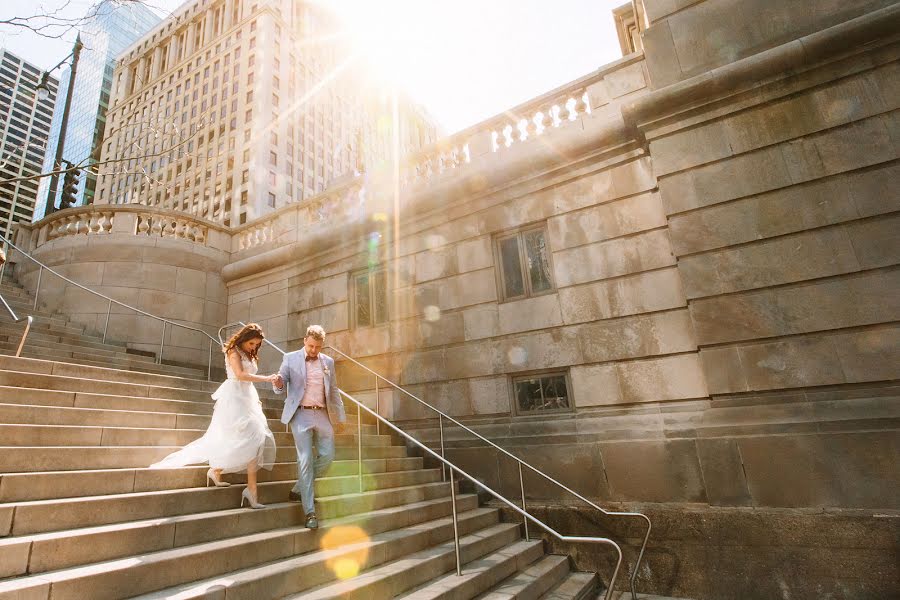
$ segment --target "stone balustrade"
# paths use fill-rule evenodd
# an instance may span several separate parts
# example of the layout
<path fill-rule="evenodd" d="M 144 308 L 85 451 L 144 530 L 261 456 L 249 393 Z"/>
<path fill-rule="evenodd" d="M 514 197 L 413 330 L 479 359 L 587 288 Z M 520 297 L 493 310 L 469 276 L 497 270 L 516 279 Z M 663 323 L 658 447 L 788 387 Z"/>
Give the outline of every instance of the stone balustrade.
<path fill-rule="evenodd" d="M 82 209 L 77 212 L 65 214 L 60 213 L 58 217 L 47 218 L 39 231 L 39 236 L 45 241 L 69 236 L 82 235 L 96 235 L 107 234 L 112 230 L 114 222 L 114 211 L 108 210 L 100 211 L 91 209 L 87 210 Z"/>
<path fill-rule="evenodd" d="M 183 239 L 205 245 L 208 235 L 208 227 L 188 217 L 168 214 L 138 213 L 135 225 L 135 234 Z"/>

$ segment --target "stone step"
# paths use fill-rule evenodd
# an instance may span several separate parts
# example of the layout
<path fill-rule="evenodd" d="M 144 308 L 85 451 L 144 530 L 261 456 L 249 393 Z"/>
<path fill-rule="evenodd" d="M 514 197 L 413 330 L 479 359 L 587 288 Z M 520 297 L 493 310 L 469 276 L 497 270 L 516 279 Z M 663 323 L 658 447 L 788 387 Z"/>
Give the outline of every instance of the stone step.
<path fill-rule="evenodd" d="M 35 447 L 53 447 L 76 446 L 82 447 L 99 446 L 115 447 L 120 446 L 184 446 L 204 435 L 204 430 L 193 429 L 132 428 L 122 427 L 43 425 L 0 424 L 0 442 L 6 447 L 24 446 Z M 391 446 L 392 438 L 388 435 L 364 435 L 361 440 L 362 446 Z M 277 430 L 274 434 L 277 448 L 294 447 L 294 441 L 291 433 Z M 356 447 L 358 443 L 356 434 L 341 433 L 335 436 L 335 445 Z"/>
<path fill-rule="evenodd" d="M 207 465 L 166 469 L 137 468 L 34 472 L 0 474 L 0 503 L 55 499 L 181 489 L 206 486 Z M 406 457 L 402 458 L 363 459 L 363 474 L 367 474 L 422 469 L 425 463 L 421 457 Z M 297 478 L 297 465 L 295 460 L 274 464 L 272 470 L 262 470 L 257 474 L 260 481 L 288 481 Z M 337 476 L 357 476 L 359 467 L 357 460 L 339 460 L 334 462 L 324 477 Z M 246 482 L 246 474 L 225 474 L 223 480 L 240 485 Z"/>
<path fill-rule="evenodd" d="M 572 571 L 556 586 L 540 597 L 540 600 L 592 600 L 598 596 L 602 589 L 598 576 L 594 573 Z M 639 594 L 639 598 L 645 597 Z"/>
<path fill-rule="evenodd" d="M 0 447 L 0 473 L 13 473 L 128 468 L 141 468 L 157 462 L 169 454 L 180 448 L 180 446 L 101 446 L 33 447 Z M 398 458 L 406 456 L 406 448 L 402 446 L 363 446 L 363 457 L 375 459 L 382 458 Z M 357 447 L 353 446 L 336 446 L 336 460 L 353 460 L 357 458 Z M 288 462 L 296 459 L 296 451 L 293 446 L 276 448 L 276 462 Z"/>
<path fill-rule="evenodd" d="M 451 535 L 449 519 L 445 517 L 370 536 L 363 542 L 345 544 L 334 549 L 319 550 L 325 532 L 313 531 L 300 527 L 288 527 L 227 539 L 198 544 L 15 579 L 0 584 L 0 600 L 32 593 L 31 597 L 48 599 L 51 585 L 53 600 L 104 600 L 145 594 L 239 570 L 271 569 L 273 565 L 293 561 L 298 553 L 305 566 L 296 570 L 292 579 L 319 579 L 334 577 L 329 568 L 335 557 L 355 556 L 363 546 L 371 551 L 370 560 L 384 560 L 426 546 Z M 489 509 L 476 509 L 461 515 L 460 524 L 468 532 L 488 528 L 484 535 L 499 537 L 502 533 L 496 530 L 497 513 Z M 278 590 L 270 587 L 254 598 L 270 598 L 279 596 Z M 207 594 L 208 587 L 200 593 Z"/>
<path fill-rule="evenodd" d="M 155 364 L 155 357 L 130 353 L 121 348 L 106 350 L 94 348 L 88 349 L 81 345 L 52 342 L 43 343 L 31 339 L 22 350 L 33 350 L 48 351 L 46 360 L 53 359 L 51 357 L 77 354 L 90 355 L 98 359 L 127 358 Z M 2 341 L 3 347 L 12 346 L 13 351 L 18 345 L 18 340 Z"/>
<path fill-rule="evenodd" d="M 488 555 L 464 564 L 461 575 L 457 575 L 455 571 L 432 580 L 413 591 L 396 597 L 408 600 L 445 600 L 468 599 L 491 588 L 494 584 L 514 574 L 520 569 L 524 569 L 543 556 L 543 543 L 539 540 L 526 541 L 519 540 Z"/>
<path fill-rule="evenodd" d="M 214 403 L 207 395 L 208 401 L 195 401 L 178 399 L 91 393 L 60 390 L 35 389 L 12 386 L 0 386 L 0 403 L 36 406 L 70 407 L 109 410 L 168 413 L 176 414 L 177 422 L 175 428 L 205 428 L 213 409 Z M 263 412 L 270 421 L 270 426 L 275 425 L 274 430 L 285 430 L 285 425 L 276 419 L 281 416 L 281 407 L 269 408 L 264 404 Z M 188 425 L 195 422 L 196 416 L 204 416 L 207 420 L 201 425 Z M 263 401 L 269 405 L 277 401 Z"/>
<path fill-rule="evenodd" d="M 69 335 L 74 336 L 78 339 L 82 338 L 92 341 L 102 341 L 102 337 L 84 333 L 84 326 L 76 326 L 66 323 L 60 323 L 54 319 L 47 319 L 47 317 L 30 315 L 34 317 L 32 325 L 29 332 L 29 337 L 35 333 L 43 333 L 49 335 Z M 21 324 L 5 321 L 0 322 L 0 327 L 3 331 L 12 330 L 16 328 L 21 328 Z M 17 311 L 20 317 L 26 314 L 32 314 L 29 312 Z"/>
<path fill-rule="evenodd" d="M 570 572 L 568 556 L 554 555 L 544 555 L 538 560 L 497 584 L 489 591 L 481 595 L 477 596 L 477 600 L 510 600 L 514 599 L 527 600 L 535 600 L 559 584 Z"/>
<path fill-rule="evenodd" d="M 26 339 L 26 346 L 29 342 L 60 343 L 74 344 L 86 348 L 92 348 L 112 350 L 118 349 L 122 350 L 126 346 L 112 343 L 109 339 L 104 343 L 101 337 L 87 336 L 81 333 L 66 333 L 44 329 L 33 325 Z M 6 335 L 11 341 L 20 339 L 23 331 L 21 324 L 0 323 L 0 335 Z"/>
<path fill-rule="evenodd" d="M 0 537 L 26 535 L 139 520 L 160 518 L 240 507 L 241 485 L 226 487 L 194 488 L 11 503 L 0 505 L 0 523 L 10 522 L 10 529 L 5 532 L 0 529 Z M 410 497 L 417 501 L 449 495 L 449 484 L 440 481 L 440 472 L 436 470 L 413 470 L 371 474 L 363 479 L 364 492 L 358 493 L 358 479 L 354 476 L 327 477 L 316 479 L 317 511 L 323 517 L 343 516 L 366 510 L 366 505 L 373 506 L 385 499 L 387 507 L 398 498 Z M 285 502 L 297 476 L 295 472 L 290 480 L 260 483 L 259 488 L 259 500 L 264 503 Z"/>
<path fill-rule="evenodd" d="M 250 511 L 239 508 L 118 524 L 0 539 L 0 578 L 21 576 L 68 568 L 93 562 L 113 560 L 131 555 L 160 551 L 281 528 L 302 526 L 305 520 L 300 503 L 280 503 L 269 505 L 264 509 Z M 327 531 L 339 522 L 341 527 L 361 526 L 371 535 L 447 516 L 451 513 L 450 497 L 393 506 L 357 514 L 323 523 L 323 530 Z M 457 500 L 457 511 L 466 512 L 477 508 L 477 495 L 460 495 Z M 92 548 L 88 554 L 84 548 Z"/>
<path fill-rule="evenodd" d="M 52 343 L 49 347 L 40 347 L 30 344 L 26 344 L 21 353 L 20 357 L 31 358 L 49 359 L 65 363 L 94 367 L 112 368 L 130 371 L 164 375 L 174 375 L 184 377 L 198 378 L 206 375 L 206 371 L 188 367 L 180 367 L 156 364 L 151 357 L 127 354 L 123 352 L 111 357 L 98 357 L 78 351 L 72 352 L 57 350 Z M 0 353 L 14 355 L 18 345 L 13 343 L 0 341 Z"/>
<path fill-rule="evenodd" d="M 206 598 L 209 590 L 213 589 L 234 600 L 269 598 L 306 598 L 311 588 L 333 582 L 341 576 L 346 577 L 361 565 L 373 569 L 385 564 L 407 561 L 419 569 L 413 572 L 420 576 L 447 571 L 454 564 L 452 519 L 446 517 L 420 525 L 371 536 L 362 530 L 347 530 L 341 535 L 333 535 L 334 542 L 322 535 L 325 549 L 285 558 L 252 568 L 233 570 L 222 576 L 202 580 L 139 597 L 143 600 Z M 497 515 L 480 508 L 459 515 L 461 555 L 472 558 L 485 554 L 514 541 L 519 531 L 513 525 L 497 523 Z M 391 598 L 393 594 L 370 590 L 365 597 L 371 599 Z M 343 536 L 349 543 L 339 545 Z"/>
<path fill-rule="evenodd" d="M 0 402 L 0 423 L 11 424 L 125 427 L 174 429 L 198 429 L 205 430 L 210 421 L 210 416 L 148 411 L 126 410 L 21 404 Z M 17 393 L 20 400 L 27 400 L 28 395 L 37 391 L 18 388 L 0 388 L 0 398 L 10 393 Z M 277 419 L 271 418 L 267 422 L 271 430 L 276 433 L 288 431 L 287 427 Z M 362 433 L 370 435 L 376 432 L 376 425 L 362 424 Z M 345 426 L 346 433 L 356 432 L 356 421 L 351 419 Z M 52 396 L 54 394 L 63 395 L 67 392 L 45 392 L 52 397 L 62 400 L 62 396 Z M 273 409 L 265 409 L 271 413 Z M 10 392 L 17 389 L 22 391 Z"/>

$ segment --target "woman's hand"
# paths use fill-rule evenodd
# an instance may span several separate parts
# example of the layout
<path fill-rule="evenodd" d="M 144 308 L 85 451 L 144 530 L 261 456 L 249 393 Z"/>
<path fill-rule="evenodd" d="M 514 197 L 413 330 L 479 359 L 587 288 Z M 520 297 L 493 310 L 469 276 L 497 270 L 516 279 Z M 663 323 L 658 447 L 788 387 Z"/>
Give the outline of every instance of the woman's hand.
<path fill-rule="evenodd" d="M 279 374 L 276 374 L 278 373 L 266 376 L 265 381 L 271 383 L 275 383 L 279 378 Z"/>

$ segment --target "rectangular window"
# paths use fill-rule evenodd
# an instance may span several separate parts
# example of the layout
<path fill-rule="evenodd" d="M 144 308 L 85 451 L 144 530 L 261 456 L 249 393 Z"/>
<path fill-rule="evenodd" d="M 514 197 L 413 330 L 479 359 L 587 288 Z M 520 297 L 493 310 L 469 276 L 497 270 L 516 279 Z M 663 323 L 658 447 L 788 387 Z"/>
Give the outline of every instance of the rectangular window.
<path fill-rule="evenodd" d="M 370 269 L 353 274 L 351 282 L 352 286 L 352 297 L 353 325 L 357 328 L 379 325 L 388 322 L 387 281 L 386 269 Z"/>
<path fill-rule="evenodd" d="M 276 202 L 276 197 L 274 193 L 268 193 L 268 206 L 272 208 L 275 208 Z"/>
<path fill-rule="evenodd" d="M 554 288 L 551 271 L 550 256 L 545 229 L 543 225 L 537 228 L 532 228 L 501 236 L 495 239 L 495 247 L 498 269 L 499 282 L 503 299 L 508 300 L 529 297 L 551 292 Z"/>
<path fill-rule="evenodd" d="M 517 415 L 540 413 L 569 411 L 571 407 L 569 396 L 566 373 L 561 371 L 554 373 L 544 373 L 536 375 L 519 376 L 512 379 L 515 410 Z"/>

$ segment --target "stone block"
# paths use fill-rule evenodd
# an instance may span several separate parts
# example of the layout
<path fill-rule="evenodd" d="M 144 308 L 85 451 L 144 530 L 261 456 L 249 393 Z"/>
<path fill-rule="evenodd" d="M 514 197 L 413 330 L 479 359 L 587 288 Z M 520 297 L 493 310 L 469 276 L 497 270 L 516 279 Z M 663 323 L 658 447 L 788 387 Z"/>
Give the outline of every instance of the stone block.
<path fill-rule="evenodd" d="M 714 121 L 691 128 L 679 130 L 665 136 L 654 139 L 650 142 L 650 149 L 656 174 L 660 177 L 676 172 L 731 156 L 735 152 L 729 143 L 725 128 L 721 121 Z"/>
<path fill-rule="evenodd" d="M 784 156 L 779 147 L 770 147 L 661 178 L 659 187 L 666 213 L 670 216 L 682 212 L 780 188 L 796 182 L 791 179 Z M 765 173 L 767 177 L 759 177 L 758 173 Z"/>
<path fill-rule="evenodd" d="M 553 190 L 548 197 L 554 208 L 554 213 L 559 214 L 602 203 L 614 199 L 616 195 L 613 186 L 612 169 L 606 169 L 569 182 Z"/>
<path fill-rule="evenodd" d="M 355 329 L 350 332 L 350 347 L 349 352 L 354 358 L 383 354 L 391 351 L 391 331 L 389 325 L 381 325 L 379 326 Z"/>
<path fill-rule="evenodd" d="M 558 251 L 571 247 L 605 240 L 665 226 L 666 218 L 658 193 L 650 192 L 564 214 L 548 219 L 548 241 L 550 246 Z"/>
<path fill-rule="evenodd" d="M 492 415 L 497 414 L 510 415 L 509 385 L 506 377 L 498 377 L 472 378 L 467 380 L 469 388 L 468 394 L 474 415 L 480 415 L 487 414 Z"/>
<path fill-rule="evenodd" d="M 176 293 L 201 298 L 206 298 L 207 287 L 206 274 L 192 269 L 178 268 L 176 274 L 175 289 Z M 223 298 L 213 298 L 220 301 Z"/>
<path fill-rule="evenodd" d="M 542 445 L 533 444 L 514 448 L 514 454 L 545 473 L 587 498 L 605 500 L 610 498 L 610 490 L 604 472 L 604 459 L 598 447 L 587 444 L 564 444 Z M 533 501 L 571 502 L 573 497 L 557 485 L 525 468 L 522 472 L 526 498 Z M 500 458 L 497 463 L 502 492 L 509 498 L 521 498 L 521 490 L 516 463 L 508 458 Z M 535 530 L 532 524 L 530 531 Z"/>
<path fill-rule="evenodd" d="M 648 441 L 602 442 L 598 443 L 606 473 L 611 499 L 618 501 L 674 502 L 707 502 L 695 440 Z"/>
<path fill-rule="evenodd" d="M 655 230 L 636 235 L 559 251 L 553 253 L 553 266 L 558 288 L 665 267 L 675 264 L 667 230 Z"/>
<path fill-rule="evenodd" d="M 895 509 L 899 506 L 896 491 L 900 482 L 894 459 L 900 449 L 900 437 L 895 431 L 853 433 L 747 437 L 737 439 L 746 474 L 749 488 L 755 505 L 777 507 L 831 507 L 885 509 Z"/>
<path fill-rule="evenodd" d="M 691 302 L 690 308 L 699 344 L 706 345 L 752 339 L 774 337 L 849 327 L 855 327 L 900 320 L 900 272 L 876 271 L 773 289 L 699 299 Z"/>
<path fill-rule="evenodd" d="M 583 356 L 583 362 L 602 362 L 693 351 L 697 349 L 692 326 L 687 310 L 677 310 L 648 315 L 636 316 L 602 322 L 588 323 L 575 327 L 567 328 L 576 339 Z"/>
<path fill-rule="evenodd" d="M 616 365 L 623 403 L 654 402 L 708 397 L 708 392 L 706 382 L 697 353 L 680 355 L 648 360 L 621 362 Z"/>
<path fill-rule="evenodd" d="M 257 322 L 262 319 L 289 314 L 288 297 L 288 289 L 273 292 L 265 293 L 254 297 L 250 299 L 250 306 L 249 310 L 251 319 Z"/>
<path fill-rule="evenodd" d="M 563 322 L 558 295 L 554 293 L 535 297 L 501 303 L 498 307 L 499 317 L 499 334 L 505 334 L 514 333 L 560 326 Z"/>
<path fill-rule="evenodd" d="M 559 295 L 564 323 L 570 324 L 658 311 L 686 306 L 680 273 L 673 267 L 585 285 L 560 289 Z"/>
<path fill-rule="evenodd" d="M 572 388 L 571 393 L 576 407 L 580 408 L 584 407 L 620 404 L 622 400 L 622 395 L 619 384 L 618 372 L 614 364 L 601 364 L 599 365 L 574 366 L 570 368 L 570 377 Z"/>
<path fill-rule="evenodd" d="M 892 324 L 867 330 L 844 333 L 833 336 L 832 340 L 837 352 L 842 370 L 848 382 L 857 382 L 887 380 L 896 380 L 900 371 L 900 328 Z"/>
<path fill-rule="evenodd" d="M 884 116 L 880 116 L 862 120 L 813 136 L 816 150 L 825 174 L 832 174 L 851 170 L 892 160 L 898 156 Z"/>
<path fill-rule="evenodd" d="M 774 342 L 739 347 L 741 365 L 745 372 L 749 388 L 753 390 L 761 390 L 838 384 L 846 382 L 833 339 L 824 336 L 796 337 Z"/>
<path fill-rule="evenodd" d="M 177 269 L 171 266 L 151 263 L 140 264 L 117 262 L 109 262 L 104 265 L 103 272 L 103 284 L 121 287 L 133 287 L 174 292 L 176 289 Z"/>
<path fill-rule="evenodd" d="M 451 276 L 457 274 L 456 257 L 456 248 L 452 246 L 432 250 L 428 250 L 415 255 L 415 282 L 418 283 Z"/>
<path fill-rule="evenodd" d="M 458 271 L 462 273 L 473 271 L 493 266 L 493 256 L 490 236 L 482 236 L 477 238 L 468 240 L 461 242 L 455 246 Z"/>
<path fill-rule="evenodd" d="M 784 284 L 857 271 L 859 267 L 847 230 L 841 225 L 762 241 L 757 243 L 699 255 L 684 257 L 679 260 L 678 265 L 688 299 Z"/>
<path fill-rule="evenodd" d="M 733 202 L 673 216 L 669 223 L 672 242 L 675 252 L 679 256 L 753 241 L 843 222 L 858 218 L 856 207 L 849 200 L 850 191 L 846 178 L 841 177 L 811 182 L 806 185 L 792 186 Z"/>
<path fill-rule="evenodd" d="M 289 339 L 299 339 L 303 337 L 308 326 L 315 324 L 322 325 L 328 333 L 348 329 L 349 310 L 347 301 L 304 311 L 293 312 L 288 314 L 288 331 Z"/>
<path fill-rule="evenodd" d="M 463 314 L 458 312 L 440 313 L 436 315 L 426 315 L 425 319 L 415 319 L 415 336 L 413 340 L 416 347 L 428 347 L 455 344 L 465 341 L 465 330 Z"/>
<path fill-rule="evenodd" d="M 893 162 L 862 171 L 852 173 L 848 175 L 850 196 L 860 216 L 865 217 L 900 210 L 900 189 L 896 184 L 900 175 L 900 163 Z"/>
<path fill-rule="evenodd" d="M 547 332 L 531 333 L 501 338 L 496 342 L 494 358 L 499 362 L 499 372 L 508 373 L 554 368 L 563 368 L 573 364 L 584 363 L 582 350 L 578 343 L 579 339 L 571 329 L 558 328 Z M 456 371 L 460 376 L 464 376 L 465 370 Z"/>
<path fill-rule="evenodd" d="M 496 283 L 493 269 L 485 269 L 430 282 L 415 288 L 417 306 L 421 314 L 427 306 L 435 305 L 442 311 L 451 310 L 488 302 L 496 301 L 497 297 Z"/>
<path fill-rule="evenodd" d="M 702 475 L 709 503 L 713 505 L 724 506 L 747 506 L 752 505 L 752 498 L 750 494 L 737 441 L 733 439 L 698 439 L 696 443 Z"/>
<path fill-rule="evenodd" d="M 858 222 L 847 225 L 847 229 L 852 245 L 861 267 L 865 269 L 892 266 L 900 263 L 900 243 L 898 243 L 898 231 L 900 231 L 900 214 L 896 213 L 882 217 Z"/>
<path fill-rule="evenodd" d="M 647 59 L 647 68 L 652 89 L 659 89 L 678 81 L 682 78 L 681 70 L 675 49 L 671 28 L 667 21 L 662 21 L 642 32 L 642 41 Z M 654 5 L 650 1 L 649 6 Z"/>
<path fill-rule="evenodd" d="M 640 61 L 623 67 L 606 74 L 604 77 L 608 98 L 615 99 L 638 90 L 647 86 L 644 61 Z"/>
<path fill-rule="evenodd" d="M 463 310 L 465 340 L 474 340 L 492 337 L 499 335 L 500 328 L 499 323 L 499 307 L 495 304 L 485 304 Z"/>

